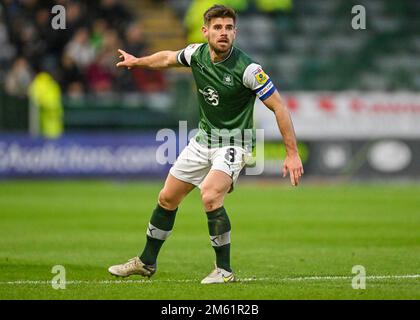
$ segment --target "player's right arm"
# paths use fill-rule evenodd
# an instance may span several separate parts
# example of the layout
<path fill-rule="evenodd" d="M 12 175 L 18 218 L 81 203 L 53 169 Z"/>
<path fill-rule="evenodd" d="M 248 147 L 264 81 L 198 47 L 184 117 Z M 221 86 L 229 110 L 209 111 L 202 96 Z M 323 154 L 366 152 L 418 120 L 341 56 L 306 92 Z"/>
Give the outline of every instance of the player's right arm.
<path fill-rule="evenodd" d="M 191 44 L 184 49 L 177 51 L 161 51 L 151 55 L 143 57 L 138 58 L 120 49 L 118 50 L 120 54 L 120 59 L 124 60 L 117 63 L 117 67 L 126 67 L 129 69 L 136 67 L 159 70 L 174 67 L 190 67 L 193 54 L 202 44 Z"/>
<path fill-rule="evenodd" d="M 137 67 L 148 69 L 158 70 L 163 69 L 174 67 L 179 67 L 183 66 L 179 64 L 177 58 L 179 51 L 161 51 L 148 56 L 140 57 L 136 57 L 120 49 L 118 51 L 120 54 L 119 58 L 123 60 L 116 64 L 117 67 L 125 67 L 129 69 Z"/>

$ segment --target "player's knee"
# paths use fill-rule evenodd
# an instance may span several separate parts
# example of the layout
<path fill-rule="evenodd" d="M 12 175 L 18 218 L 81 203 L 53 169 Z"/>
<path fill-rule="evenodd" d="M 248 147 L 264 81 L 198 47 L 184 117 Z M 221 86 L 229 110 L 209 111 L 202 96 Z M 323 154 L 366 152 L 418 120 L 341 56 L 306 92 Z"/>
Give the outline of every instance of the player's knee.
<path fill-rule="evenodd" d="M 159 194 L 158 201 L 159 205 L 165 209 L 170 210 L 175 210 L 179 204 L 174 197 L 171 196 L 164 188 L 163 190 L 161 190 Z"/>
<path fill-rule="evenodd" d="M 216 209 L 221 206 L 221 194 L 215 190 L 211 189 L 202 189 L 201 192 L 201 196 L 202 202 L 207 212 L 212 211 Z"/>

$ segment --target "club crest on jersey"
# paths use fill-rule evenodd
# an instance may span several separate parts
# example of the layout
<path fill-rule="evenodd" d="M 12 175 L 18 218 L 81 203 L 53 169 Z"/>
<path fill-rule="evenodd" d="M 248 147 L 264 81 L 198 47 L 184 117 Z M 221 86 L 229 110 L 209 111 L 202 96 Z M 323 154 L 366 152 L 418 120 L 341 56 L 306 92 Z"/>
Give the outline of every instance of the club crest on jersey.
<path fill-rule="evenodd" d="M 268 77 L 265 73 L 261 68 L 258 68 L 254 73 L 254 75 L 256 79 L 259 84 L 265 84 L 267 82 L 268 78 Z"/>
<path fill-rule="evenodd" d="M 203 89 L 199 89 L 199 91 L 203 96 L 206 102 L 207 103 L 213 106 L 218 106 L 219 102 L 219 95 L 217 91 L 212 87 L 211 86 L 207 86 L 202 90 Z"/>
<path fill-rule="evenodd" d="M 233 86 L 233 76 L 231 74 L 225 73 L 223 76 L 223 83 L 228 86 Z"/>

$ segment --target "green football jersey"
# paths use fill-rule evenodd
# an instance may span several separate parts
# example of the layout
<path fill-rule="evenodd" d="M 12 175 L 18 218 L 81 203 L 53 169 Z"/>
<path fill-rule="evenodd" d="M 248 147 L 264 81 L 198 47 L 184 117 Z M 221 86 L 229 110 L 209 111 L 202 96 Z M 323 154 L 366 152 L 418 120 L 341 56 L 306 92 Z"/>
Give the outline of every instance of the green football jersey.
<path fill-rule="evenodd" d="M 275 87 L 260 65 L 256 63 L 240 49 L 233 47 L 225 60 L 213 64 L 210 57 L 209 44 L 193 44 L 178 53 L 178 63 L 191 68 L 196 83 L 199 107 L 199 130 L 195 138 L 200 144 L 210 147 L 219 147 L 229 145 L 239 145 L 251 151 L 255 141 L 255 133 L 253 119 L 253 110 L 256 97 L 265 100 L 275 91 Z"/>

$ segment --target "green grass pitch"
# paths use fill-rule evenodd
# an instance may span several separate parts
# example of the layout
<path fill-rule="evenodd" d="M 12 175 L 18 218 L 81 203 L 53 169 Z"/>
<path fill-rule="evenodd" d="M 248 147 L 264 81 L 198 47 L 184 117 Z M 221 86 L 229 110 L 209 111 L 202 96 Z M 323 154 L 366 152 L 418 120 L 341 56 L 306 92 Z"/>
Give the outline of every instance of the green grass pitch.
<path fill-rule="evenodd" d="M 232 225 L 232 266 L 241 281 L 227 285 L 201 285 L 199 281 L 213 269 L 214 254 L 208 236 L 207 221 L 196 189 L 180 205 L 173 234 L 162 248 L 158 263 L 158 271 L 150 281 L 136 276 L 120 281 L 109 275 L 107 269 L 110 265 L 123 262 L 139 253 L 144 244 L 146 227 L 161 187 L 160 183 L 96 181 L 16 181 L 3 181 L 0 185 L 0 299 L 224 299 L 244 300 L 249 299 L 420 299 L 420 185 L 355 185 L 302 185 L 297 188 L 285 185 L 239 182 L 235 192 L 227 196 L 225 203 Z M 55 264 L 65 266 L 67 284 L 64 290 L 54 290 L 50 282 L 55 275 L 50 272 Z M 366 271 L 366 289 L 352 289 L 353 265 L 363 265 Z"/>

